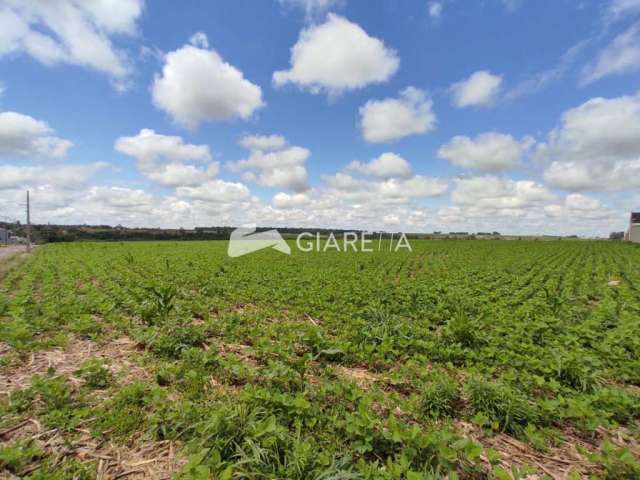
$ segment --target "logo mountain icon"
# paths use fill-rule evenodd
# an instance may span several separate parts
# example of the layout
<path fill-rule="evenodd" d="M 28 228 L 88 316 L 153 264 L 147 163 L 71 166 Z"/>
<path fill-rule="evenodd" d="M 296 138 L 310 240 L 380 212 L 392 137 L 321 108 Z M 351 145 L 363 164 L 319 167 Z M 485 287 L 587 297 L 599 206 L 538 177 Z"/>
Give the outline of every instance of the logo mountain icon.
<path fill-rule="evenodd" d="M 228 246 L 228 257 L 238 257 L 267 248 L 272 248 L 285 254 L 290 255 L 292 250 L 276 229 L 272 230 L 256 233 L 256 226 L 251 227 L 241 227 L 234 230 L 231 234 Z"/>

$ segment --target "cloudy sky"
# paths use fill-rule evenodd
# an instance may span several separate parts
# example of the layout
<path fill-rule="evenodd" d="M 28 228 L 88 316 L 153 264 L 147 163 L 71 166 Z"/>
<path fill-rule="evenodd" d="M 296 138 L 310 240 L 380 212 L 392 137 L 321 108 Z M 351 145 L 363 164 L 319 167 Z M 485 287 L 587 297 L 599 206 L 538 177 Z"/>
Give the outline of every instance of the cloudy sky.
<path fill-rule="evenodd" d="M 504 233 L 530 233 L 600 235 L 625 228 L 629 211 L 640 207 L 640 0 L 404 0 L 233 0 L 172 2 L 168 0 L 0 0 L 0 216 L 24 220 L 24 191 L 32 190 L 33 222 L 185 227 L 212 225 L 319 226 L 415 231 L 500 231 Z"/>

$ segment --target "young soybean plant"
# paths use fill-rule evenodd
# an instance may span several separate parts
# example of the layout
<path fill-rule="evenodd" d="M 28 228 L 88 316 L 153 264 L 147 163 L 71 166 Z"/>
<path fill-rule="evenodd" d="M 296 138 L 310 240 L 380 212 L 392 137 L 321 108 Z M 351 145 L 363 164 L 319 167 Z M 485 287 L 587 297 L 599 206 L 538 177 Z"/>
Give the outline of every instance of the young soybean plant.
<path fill-rule="evenodd" d="M 104 389 L 110 386 L 113 380 L 113 375 L 110 369 L 105 364 L 103 361 L 97 358 L 92 358 L 85 361 L 76 372 L 79 376 L 85 380 L 86 386 L 92 389 Z"/>

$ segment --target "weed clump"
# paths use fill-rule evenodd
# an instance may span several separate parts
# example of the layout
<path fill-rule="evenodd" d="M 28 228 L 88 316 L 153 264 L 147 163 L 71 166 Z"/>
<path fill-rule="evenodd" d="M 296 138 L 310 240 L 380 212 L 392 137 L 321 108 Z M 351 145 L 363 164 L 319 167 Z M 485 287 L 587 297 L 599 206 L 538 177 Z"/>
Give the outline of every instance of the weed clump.
<path fill-rule="evenodd" d="M 575 355 L 559 356 L 556 361 L 555 378 L 563 385 L 581 392 L 593 392 L 597 386 L 601 383 L 601 379 L 596 370 L 595 362 L 591 358 L 584 356 L 579 357 Z"/>
<path fill-rule="evenodd" d="M 140 336 L 141 343 L 154 353 L 162 357 L 173 359 L 179 359 L 183 351 L 203 344 L 205 337 L 201 327 L 196 326 L 179 322 L 169 322 L 159 327 L 147 329 Z"/>
<path fill-rule="evenodd" d="M 124 438 L 143 427 L 145 420 L 153 406 L 162 402 L 164 395 L 160 389 L 151 387 L 141 382 L 134 382 L 123 387 L 112 399 L 105 403 L 97 413 L 98 419 L 94 427 L 99 434 L 108 434 L 117 438 Z"/>
<path fill-rule="evenodd" d="M 456 405 L 460 399 L 457 382 L 445 374 L 437 374 L 425 387 L 422 393 L 421 404 L 422 414 L 426 417 L 433 419 L 437 419 L 453 417 L 455 413 Z"/>
<path fill-rule="evenodd" d="M 538 419 L 538 415 L 533 405 L 528 398 L 507 384 L 496 382 L 489 382 L 478 379 L 472 379 L 467 383 L 466 388 L 472 413 L 488 421 L 490 425 L 501 431 L 518 434 L 530 423 L 535 424 Z"/>

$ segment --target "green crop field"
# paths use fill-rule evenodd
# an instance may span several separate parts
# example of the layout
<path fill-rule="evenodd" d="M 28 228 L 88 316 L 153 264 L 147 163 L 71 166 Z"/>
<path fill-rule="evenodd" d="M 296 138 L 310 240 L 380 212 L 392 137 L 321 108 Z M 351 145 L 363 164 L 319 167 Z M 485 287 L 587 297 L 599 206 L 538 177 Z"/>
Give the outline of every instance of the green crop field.
<path fill-rule="evenodd" d="M 275 479 L 377 479 L 640 478 L 640 247 L 616 242 L 576 241 L 412 241 L 413 251 L 302 253 L 294 248 L 291 257 L 269 249 L 239 258 L 226 257 L 227 242 L 157 242 L 53 244 L 38 248 L 32 256 L 2 274 L 0 308 L 0 476 L 45 479 L 86 478 Z"/>

